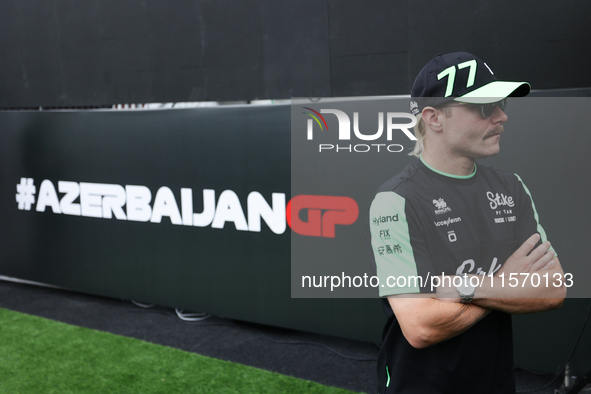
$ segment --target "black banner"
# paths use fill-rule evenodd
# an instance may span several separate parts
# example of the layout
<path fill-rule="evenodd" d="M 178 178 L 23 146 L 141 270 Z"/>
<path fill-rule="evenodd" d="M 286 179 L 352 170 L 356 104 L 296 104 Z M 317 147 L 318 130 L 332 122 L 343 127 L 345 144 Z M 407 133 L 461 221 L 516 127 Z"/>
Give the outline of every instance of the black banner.
<path fill-rule="evenodd" d="M 255 107 L 228 107 L 153 111 L 1 112 L 2 138 L 0 202 L 3 206 L 0 221 L 4 238 L 0 248 L 0 274 L 98 295 L 136 300 L 261 323 L 378 342 L 383 317 L 378 302 L 368 300 L 292 300 L 290 294 L 290 231 L 286 221 L 286 205 L 290 198 L 290 106 Z M 364 317 L 364 325 L 345 324 L 350 312 Z"/>

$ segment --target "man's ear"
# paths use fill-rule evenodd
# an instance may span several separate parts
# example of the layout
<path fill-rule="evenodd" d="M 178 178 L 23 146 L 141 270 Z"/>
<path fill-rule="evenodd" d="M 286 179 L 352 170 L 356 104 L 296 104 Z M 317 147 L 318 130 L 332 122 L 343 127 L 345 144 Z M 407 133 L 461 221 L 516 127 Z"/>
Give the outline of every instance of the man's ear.
<path fill-rule="evenodd" d="M 427 127 L 436 132 L 442 132 L 442 126 L 441 117 L 444 115 L 443 112 L 433 107 L 428 106 L 423 109 L 422 114 L 422 118 L 425 123 Z"/>

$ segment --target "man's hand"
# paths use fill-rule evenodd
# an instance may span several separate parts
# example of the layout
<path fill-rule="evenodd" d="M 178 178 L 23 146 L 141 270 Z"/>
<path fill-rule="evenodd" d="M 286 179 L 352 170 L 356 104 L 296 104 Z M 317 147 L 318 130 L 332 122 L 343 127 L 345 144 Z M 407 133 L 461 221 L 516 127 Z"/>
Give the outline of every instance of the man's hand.
<path fill-rule="evenodd" d="M 473 302 L 478 305 L 510 313 L 519 314 L 545 311 L 560 308 L 566 296 L 566 288 L 563 280 L 558 283 L 554 280 L 542 281 L 535 286 L 532 280 L 523 279 L 523 282 L 519 281 L 517 286 L 511 285 L 508 279 L 515 273 L 518 278 L 529 277 L 521 274 L 537 274 L 546 276 L 553 279 L 557 273 L 562 278 L 564 274 L 559 260 L 555 255 L 554 251 L 550 250 L 550 242 L 546 241 L 537 247 L 534 247 L 540 239 L 539 234 L 534 234 L 521 245 L 507 260 L 503 266 L 492 278 L 488 277 L 482 282 L 482 286 L 477 288 Z"/>
<path fill-rule="evenodd" d="M 554 251 L 550 250 L 550 242 L 547 241 L 536 247 L 540 239 L 540 234 L 534 234 L 521 245 L 507 260 L 501 269 L 493 276 L 480 276 L 469 283 L 478 283 L 472 302 L 477 305 L 510 313 L 530 313 L 555 309 L 561 306 L 566 294 L 566 288 L 563 281 L 559 282 L 552 280 L 547 282 L 548 286 L 542 281 L 536 286 L 526 279 L 515 286 L 509 280 L 515 273 L 517 278 L 527 278 L 529 275 L 519 275 L 538 273 L 553 279 L 557 273 L 561 278 L 564 274 L 559 261 Z M 440 285 L 436 290 L 436 295 L 439 300 L 445 302 L 459 303 L 461 299 L 457 290 L 453 283 L 454 276 L 441 278 Z M 460 276 L 456 281 L 460 278 L 465 281 L 464 277 Z"/>
<path fill-rule="evenodd" d="M 509 313 L 530 313 L 559 308 L 567 294 L 563 280 L 558 288 L 551 281 L 548 287 L 542 283 L 537 287 L 528 282 L 515 287 L 509 286 L 508 276 L 512 273 L 538 273 L 553 278 L 555 274 L 564 275 L 561 265 L 554 252 L 549 250 L 551 243 L 545 242 L 535 248 L 541 237 L 535 233 L 519 247 L 507 260 L 501 269 L 493 276 L 480 276 L 472 303 L 468 305 L 461 304 L 459 294 L 453 283 L 453 276 L 440 281 L 436 291 L 436 298 L 410 298 L 406 296 L 390 296 L 389 302 L 400 323 L 403 333 L 412 346 L 419 348 L 429 346 L 454 336 L 466 330 L 494 309 Z M 467 280 L 462 275 L 462 281 Z M 499 275 L 504 275 L 504 279 Z"/>
<path fill-rule="evenodd" d="M 556 256 L 554 251 L 549 250 L 551 245 L 549 241 L 544 242 L 534 249 L 535 245 L 540 241 L 540 235 L 536 233 L 526 240 L 507 260 L 503 266 L 498 272 L 496 276 L 503 273 L 529 273 L 550 270 L 557 264 L 553 259 Z"/>

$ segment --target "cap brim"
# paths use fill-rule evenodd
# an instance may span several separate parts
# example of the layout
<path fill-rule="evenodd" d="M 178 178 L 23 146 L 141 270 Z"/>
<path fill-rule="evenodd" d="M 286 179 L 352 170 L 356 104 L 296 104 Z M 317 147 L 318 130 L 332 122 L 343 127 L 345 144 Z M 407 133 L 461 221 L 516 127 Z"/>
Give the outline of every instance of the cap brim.
<path fill-rule="evenodd" d="M 485 104 L 499 101 L 507 97 L 522 97 L 527 95 L 532 90 L 528 82 L 516 82 L 494 81 L 461 97 L 454 98 L 455 101 L 476 104 Z"/>

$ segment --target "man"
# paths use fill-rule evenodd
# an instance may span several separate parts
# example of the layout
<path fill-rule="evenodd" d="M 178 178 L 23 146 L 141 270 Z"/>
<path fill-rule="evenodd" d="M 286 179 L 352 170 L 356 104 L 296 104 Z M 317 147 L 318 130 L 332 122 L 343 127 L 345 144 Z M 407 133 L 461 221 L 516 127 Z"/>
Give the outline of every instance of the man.
<path fill-rule="evenodd" d="M 380 280 L 380 293 L 388 316 L 378 363 L 379 393 L 515 393 L 512 339 L 511 314 L 536 312 L 559 308 L 566 294 L 561 264 L 547 240 L 528 190 L 516 174 L 477 165 L 474 160 L 498 154 L 500 135 L 507 117 L 504 111 L 507 96 L 526 96 L 531 88 L 527 83 L 497 81 L 488 65 L 470 53 L 452 53 L 435 57 L 421 70 L 412 87 L 410 109 L 417 117 L 415 155 L 419 158 L 379 188 L 369 212 L 369 246 Z M 536 275 L 542 279 L 540 283 L 524 278 Z"/>

